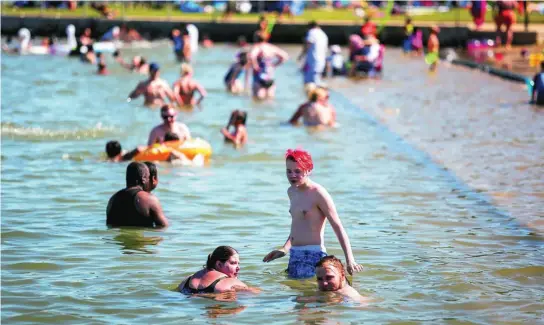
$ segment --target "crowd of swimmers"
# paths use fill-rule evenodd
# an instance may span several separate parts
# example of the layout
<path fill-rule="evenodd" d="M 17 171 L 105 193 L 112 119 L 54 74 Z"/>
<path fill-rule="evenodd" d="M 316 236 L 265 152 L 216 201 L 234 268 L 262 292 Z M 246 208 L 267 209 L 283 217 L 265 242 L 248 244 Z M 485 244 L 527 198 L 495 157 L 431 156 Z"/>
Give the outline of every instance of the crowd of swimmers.
<path fill-rule="evenodd" d="M 349 285 L 346 275 L 362 271 L 363 267 L 356 262 L 348 235 L 339 217 L 332 197 L 324 187 L 310 179 L 314 166 L 310 153 L 301 149 L 288 149 L 285 154 L 285 169 L 289 187 L 287 192 L 290 202 L 289 209 L 292 219 L 286 240 L 281 246 L 264 255 L 263 262 L 267 263 L 289 255 L 287 273 L 290 278 L 301 279 L 316 277 L 319 291 L 331 291 L 358 301 L 368 301 Z M 106 143 L 106 152 L 109 160 L 114 162 L 129 161 L 149 146 L 170 141 L 185 141 L 192 138 L 189 126 L 176 120 L 178 108 L 200 107 L 207 95 L 206 88 L 193 78 L 192 61 L 196 52 L 193 36 L 199 34 L 195 26 L 183 25 L 170 34 L 175 57 L 180 63 L 180 77 L 171 86 L 160 77 L 160 65 L 141 56 L 134 56 L 127 62 L 118 51 L 114 53 L 115 62 L 129 71 L 147 75 L 127 96 L 129 102 L 143 95 L 145 106 L 159 107 L 162 123 L 151 129 L 146 146 L 140 146 L 128 152 L 124 151 L 117 140 Z M 329 46 L 328 37 L 316 22 L 309 23 L 303 47 L 296 61 L 301 61 L 301 74 L 307 98 L 296 110 L 287 123 L 296 125 L 302 119 L 304 126 L 326 128 L 336 126 L 336 110 L 329 101 L 329 91 L 323 84 L 322 79 L 340 75 L 365 75 L 372 78 L 381 74 L 385 47 L 376 38 L 377 29 L 367 20 L 359 35 L 351 35 L 349 39 L 349 57 L 344 59 L 340 45 Z M 287 52 L 268 42 L 270 35 L 266 20 L 261 19 L 251 45 L 243 38 L 239 39 L 240 49 L 225 74 L 224 83 L 227 92 L 238 94 L 249 93 L 257 100 L 274 98 L 276 89 L 274 70 L 289 59 Z M 170 222 L 164 213 L 160 201 L 152 192 L 159 185 L 157 166 L 151 162 L 131 162 L 126 168 L 126 186 L 112 196 L 108 202 L 106 224 L 112 227 L 128 226 L 162 228 L 168 227 Z M 238 279 L 240 268 L 240 255 L 233 247 L 219 246 L 208 256 L 205 267 L 182 281 L 177 288 L 184 294 L 204 294 L 234 291 L 260 292 Z M 247 111 L 233 110 L 225 127 L 220 130 L 225 140 L 239 146 L 248 142 Z M 328 255 L 324 242 L 324 228 L 328 220 L 344 253 L 345 265 L 338 258 Z M 405 29 L 409 51 L 421 52 L 421 35 L 407 19 Z M 107 73 L 103 52 L 87 56 L 88 50 L 81 59 L 98 64 L 98 74 Z M 426 48 L 429 53 L 439 53 L 438 28 L 433 28 Z M 85 29 L 78 42 L 91 49 L 92 45 L 91 32 Z M 173 149 L 169 161 L 184 159 L 184 155 Z M 203 37 L 208 48 L 214 45 L 209 38 Z M 436 62 L 432 62 L 431 69 L 436 69 Z"/>
<path fill-rule="evenodd" d="M 285 158 L 286 174 L 289 185 L 288 193 L 292 223 L 285 242 L 278 248 L 264 254 L 263 262 L 267 263 L 289 254 L 287 273 L 291 279 L 304 279 L 316 277 L 319 290 L 333 292 L 347 298 L 361 302 L 368 300 L 351 287 L 346 275 L 362 271 L 363 267 L 356 262 L 347 233 L 338 215 L 333 199 L 324 187 L 310 179 L 313 168 L 312 156 L 301 148 L 286 151 Z M 162 122 L 150 131 L 147 145 L 172 141 L 184 141 L 191 138 L 191 132 L 186 125 L 176 120 L 178 107 L 198 107 L 206 96 L 206 89 L 192 78 L 193 72 L 190 64 L 192 53 L 187 31 L 172 31 L 174 53 L 181 62 L 180 78 L 171 86 L 160 77 L 160 66 L 156 63 L 143 61 L 148 67 L 140 67 L 143 57 L 134 57 L 131 63 L 127 63 L 116 52 L 116 62 L 133 71 L 148 74 L 148 78 L 138 83 L 128 96 L 129 102 L 143 95 L 145 105 L 159 107 Z M 128 226 L 164 228 L 170 225 L 158 198 L 151 193 L 158 185 L 157 165 L 150 162 L 132 162 L 127 166 L 125 187 L 114 194 L 108 202 L 106 224 L 112 227 Z M 336 59 L 327 59 L 328 43 L 327 36 L 316 23 L 311 23 L 299 60 L 303 61 L 302 75 L 308 99 L 298 107 L 288 123 L 296 125 L 301 118 L 305 126 L 318 127 L 330 127 L 335 125 L 336 111 L 329 101 L 328 89 L 321 85 L 321 79 L 325 74 L 327 63 L 336 63 Z M 274 98 L 275 93 L 274 69 L 290 58 L 285 51 L 267 41 L 268 37 L 264 33 L 257 31 L 252 45 L 243 46 L 224 77 L 226 90 L 232 93 L 242 93 L 249 90 L 256 99 Z M 204 268 L 183 280 L 178 287 L 179 291 L 186 294 L 206 295 L 232 291 L 247 291 L 257 293 L 261 290 L 250 286 L 238 279 L 240 268 L 240 255 L 233 247 L 219 246 L 209 255 Z M 239 146 L 247 143 L 248 135 L 246 127 L 247 111 L 234 110 L 221 133 L 226 140 Z M 109 141 L 106 146 L 106 152 L 110 161 L 130 161 L 148 146 L 140 146 L 129 152 L 124 152 L 119 141 Z M 344 252 L 345 266 L 338 258 L 328 255 L 324 242 L 324 228 L 328 220 Z M 173 149 L 171 160 L 180 159 Z M 250 77 L 253 83 L 248 86 Z"/>
<path fill-rule="evenodd" d="M 306 279 L 316 277 L 319 290 L 334 293 L 351 300 L 366 303 L 370 300 L 360 295 L 349 283 L 345 275 L 363 271 L 363 266 L 357 263 L 353 254 L 349 238 L 337 212 L 333 199 L 324 187 L 310 179 L 314 167 L 311 155 L 302 149 L 288 149 L 285 154 L 286 177 L 290 185 L 287 192 L 290 201 L 289 210 L 292 220 L 286 240 L 281 247 L 272 250 L 264 256 L 263 262 L 267 263 L 290 254 L 287 269 L 288 277 L 294 279 Z M 151 193 L 159 184 L 157 165 L 151 162 L 131 162 L 126 168 L 126 186 L 114 194 L 109 200 L 106 211 L 106 224 L 111 227 L 131 226 L 138 227 L 164 228 L 169 226 L 169 221 L 164 213 L 158 198 Z M 177 289 L 184 294 L 201 295 L 221 293 L 229 291 L 247 291 L 259 294 L 260 289 L 250 286 L 238 279 L 240 271 L 240 256 L 238 251 L 228 246 L 218 246 L 208 257 L 204 268 L 183 280 Z M 324 239 L 324 228 L 328 220 L 342 248 L 346 262 L 345 267 L 340 259 L 327 254 Z M 115 148 L 119 153 L 121 147 Z"/>

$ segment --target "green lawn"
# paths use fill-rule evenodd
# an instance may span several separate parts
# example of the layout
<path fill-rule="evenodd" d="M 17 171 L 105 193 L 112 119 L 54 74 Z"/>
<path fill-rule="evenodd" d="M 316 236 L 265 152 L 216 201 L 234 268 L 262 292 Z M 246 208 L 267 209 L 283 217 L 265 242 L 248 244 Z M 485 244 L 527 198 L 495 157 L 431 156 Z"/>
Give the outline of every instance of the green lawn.
<path fill-rule="evenodd" d="M 189 20 L 209 21 L 221 18 L 222 14 L 218 13 L 207 14 L 205 13 L 183 13 L 176 8 L 166 4 L 162 9 L 149 9 L 139 4 L 126 5 L 114 3 L 110 4 L 111 8 L 117 11 L 117 18 L 141 18 L 160 19 Z M 74 11 L 70 11 L 66 9 L 48 9 L 43 11 L 38 8 L 19 9 L 13 8 L 10 4 L 2 3 L 1 7 L 3 15 L 21 15 L 55 17 L 91 17 L 100 18 L 100 14 L 91 8 L 80 7 Z M 312 20 L 316 20 L 323 23 L 356 23 L 362 20 L 354 15 L 354 11 L 350 9 L 337 9 L 333 10 L 319 9 L 306 9 L 303 14 L 294 18 L 294 22 L 304 23 Z M 449 22 L 454 22 L 457 20 L 461 22 L 468 22 L 473 20 L 467 9 L 453 9 L 448 12 L 414 16 L 413 20 L 416 25 L 418 21 Z M 232 16 L 231 22 L 256 22 L 260 14 L 236 14 Z M 404 16 L 392 16 L 384 18 L 383 13 L 372 19 L 377 22 L 385 20 L 398 23 L 404 20 Z M 530 14 L 530 23 L 544 23 L 544 16 L 537 13 Z M 492 13 L 488 11 L 486 22 L 493 23 Z M 518 15 L 518 22 L 523 23 L 523 17 Z M 286 23 L 292 20 L 285 18 Z"/>

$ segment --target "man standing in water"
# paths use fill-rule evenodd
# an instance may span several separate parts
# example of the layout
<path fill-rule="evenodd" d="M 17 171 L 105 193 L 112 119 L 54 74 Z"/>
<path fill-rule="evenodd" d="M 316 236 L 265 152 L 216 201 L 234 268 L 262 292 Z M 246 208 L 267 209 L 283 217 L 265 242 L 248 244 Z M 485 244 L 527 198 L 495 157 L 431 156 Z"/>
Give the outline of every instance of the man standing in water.
<path fill-rule="evenodd" d="M 140 82 L 130 94 L 127 101 L 131 101 L 143 94 L 145 99 L 144 105 L 149 106 L 158 106 L 166 104 L 167 98 L 171 102 L 175 102 L 175 98 L 172 90 L 166 81 L 160 78 L 159 66 L 156 62 L 149 65 L 149 77 L 147 80 Z"/>
<path fill-rule="evenodd" d="M 315 21 L 313 21 L 308 26 L 309 29 L 305 38 L 305 43 L 302 51 L 298 58 L 300 61 L 305 55 L 305 61 L 303 69 L 304 79 L 304 84 L 312 83 L 316 84 L 320 84 L 320 77 L 323 73 L 325 69 L 328 46 L 328 38 L 327 36 Z"/>
<path fill-rule="evenodd" d="M 291 229 L 287 240 L 281 249 L 272 251 L 264 257 L 263 261 L 268 262 L 286 255 L 289 250 L 290 256 L 288 267 L 288 275 L 292 278 L 307 278 L 315 276 L 315 266 L 326 254 L 324 244 L 324 234 L 325 220 L 329 221 L 337 237 L 344 252 L 347 262 L 347 269 L 350 274 L 361 271 L 363 267 L 356 262 L 353 256 L 350 242 L 338 215 L 333 201 L 326 189 L 309 179 L 313 166 L 312 158 L 308 152 L 298 149 L 293 150 L 289 149 L 286 153 L 286 174 L 291 185 L 288 190 L 288 194 L 290 201 L 290 213 L 292 217 Z"/>
<path fill-rule="evenodd" d="M 132 162 L 127 166 L 126 175 L 126 188 L 119 191 L 110 198 L 107 208 L 107 225 L 115 227 L 125 226 L 144 227 L 167 227 L 169 224 L 167 219 L 163 213 L 162 208 L 158 199 L 146 191 L 150 185 L 150 175 L 148 167 L 144 163 L 136 162 Z"/>
<path fill-rule="evenodd" d="M 250 51 L 248 56 L 253 75 L 253 82 L 252 86 L 253 92 L 253 96 L 259 99 L 271 98 L 274 97 L 275 87 L 273 77 L 273 69 L 281 64 L 288 59 L 288 54 L 277 46 L 267 43 L 264 38 L 263 35 L 257 32 L 255 35 L 255 43 L 256 43 Z M 271 61 L 276 58 L 276 63 Z"/>
<path fill-rule="evenodd" d="M 163 119 L 163 123 L 153 128 L 149 136 L 148 141 L 148 146 L 158 142 L 159 143 L 163 142 L 165 137 L 166 133 L 170 132 L 174 133 L 178 135 L 180 140 L 184 141 L 191 138 L 190 132 L 188 128 L 184 123 L 176 122 L 177 113 L 173 108 L 168 105 L 163 105 L 161 109 L 161 118 Z"/>

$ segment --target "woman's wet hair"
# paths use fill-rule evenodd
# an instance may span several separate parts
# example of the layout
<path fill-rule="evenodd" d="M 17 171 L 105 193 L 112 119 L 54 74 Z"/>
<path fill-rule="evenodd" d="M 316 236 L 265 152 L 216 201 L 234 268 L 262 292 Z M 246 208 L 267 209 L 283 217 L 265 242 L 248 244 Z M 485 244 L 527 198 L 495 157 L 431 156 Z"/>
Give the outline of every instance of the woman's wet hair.
<path fill-rule="evenodd" d="M 235 250 L 235 249 L 229 246 L 219 246 L 211 253 L 213 254 L 208 255 L 208 257 L 205 268 L 209 270 L 215 270 L 217 261 L 224 263 L 232 256 L 239 253 Z"/>
<path fill-rule="evenodd" d="M 240 122 L 244 125 L 246 124 L 247 118 L 247 111 L 235 110 L 231 113 L 231 117 L 230 118 L 232 122 Z"/>
<path fill-rule="evenodd" d="M 105 148 L 108 158 L 113 158 L 120 154 L 122 151 L 122 149 L 120 144 L 118 141 L 112 140 L 114 141 L 110 141 L 107 143 Z"/>
<path fill-rule="evenodd" d="M 351 285 L 351 284 L 347 278 L 346 275 L 345 269 L 343 264 L 342 261 L 333 255 L 329 255 L 324 257 L 315 265 L 316 268 L 321 267 L 332 267 L 336 269 L 343 278 L 345 278 L 348 284 Z"/>

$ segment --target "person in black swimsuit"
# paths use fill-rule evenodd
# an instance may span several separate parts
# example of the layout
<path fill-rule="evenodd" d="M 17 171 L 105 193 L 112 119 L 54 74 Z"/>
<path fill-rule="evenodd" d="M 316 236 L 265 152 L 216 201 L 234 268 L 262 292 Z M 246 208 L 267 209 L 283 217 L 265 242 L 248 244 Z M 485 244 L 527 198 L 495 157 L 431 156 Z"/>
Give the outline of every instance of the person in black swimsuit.
<path fill-rule="evenodd" d="M 197 272 L 183 281 L 177 288 L 181 293 L 188 294 L 220 293 L 230 291 L 236 291 L 241 290 L 248 291 L 255 291 L 255 289 L 251 290 L 248 286 L 241 281 L 237 279 L 238 273 L 240 269 L 239 264 L 239 256 L 237 251 L 233 248 L 229 246 L 219 246 L 209 255 L 204 269 Z"/>
<path fill-rule="evenodd" d="M 133 162 L 128 165 L 126 173 L 126 188 L 119 191 L 110 198 L 107 208 L 107 225 L 113 227 L 127 226 L 144 227 L 167 227 L 169 223 L 163 212 L 158 198 L 145 191 L 150 187 L 150 175 L 148 167 L 143 163 L 137 162 Z"/>

